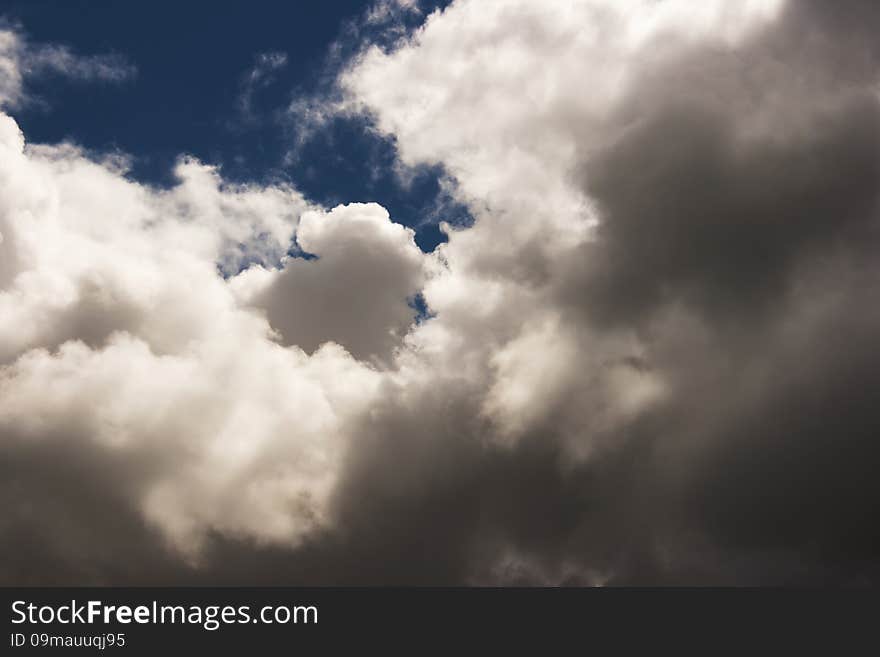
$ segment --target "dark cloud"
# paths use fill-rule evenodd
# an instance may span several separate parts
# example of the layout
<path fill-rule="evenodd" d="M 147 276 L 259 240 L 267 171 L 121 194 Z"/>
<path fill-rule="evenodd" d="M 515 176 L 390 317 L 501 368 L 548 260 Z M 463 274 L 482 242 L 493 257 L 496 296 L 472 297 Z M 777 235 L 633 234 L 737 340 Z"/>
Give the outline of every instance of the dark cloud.
<path fill-rule="evenodd" d="M 351 553 L 358 555 L 349 576 L 372 582 L 454 582 L 668 584 L 860 584 L 876 581 L 880 544 L 872 514 L 880 502 L 880 489 L 872 476 L 880 418 L 876 403 L 880 314 L 873 310 L 880 282 L 875 263 L 880 251 L 877 198 L 880 169 L 880 108 L 866 68 L 835 73 L 831 48 L 840 62 L 864 62 L 863 56 L 829 40 L 838 28 L 808 7 L 790 10 L 782 22 L 743 53 L 721 55 L 699 48 L 651 73 L 654 80 L 635 89 L 601 153 L 592 152 L 579 174 L 601 217 L 596 242 L 528 278 L 543 284 L 575 331 L 639 335 L 646 352 L 626 362 L 657 373 L 669 386 L 664 400 L 650 412 L 617 427 L 608 447 L 586 462 L 572 461 L 560 434 L 569 404 L 590 405 L 590 386 L 564 389 L 557 413 L 511 448 L 486 445 L 491 428 L 460 419 L 479 416 L 478 409 L 450 403 L 442 414 L 431 399 L 456 400 L 454 385 L 435 384 L 432 394 L 386 409 L 383 421 L 369 425 L 339 494 Z M 782 88 L 784 99 L 773 97 L 772 81 L 802 71 L 810 84 Z M 792 35 L 806 24 L 825 37 L 812 47 L 797 43 Z M 757 74 L 758 89 L 743 83 Z M 580 440 L 592 440 L 585 424 Z M 808 70 L 817 61 L 824 71 Z"/>
<path fill-rule="evenodd" d="M 24 436 L 0 433 L 0 493 L 5 503 L 0 521 L 0 585 L 103 585 L 131 583 L 169 582 L 186 576 L 188 568 L 168 548 L 154 528 L 145 523 L 137 508 L 137 495 L 147 472 L 169 465 L 160 463 L 145 450 L 133 458 L 119 456 L 88 445 L 78 427 L 69 426 L 66 432 Z"/>
<path fill-rule="evenodd" d="M 880 332 L 880 316 L 873 308 L 880 281 L 876 266 L 880 243 L 877 201 L 880 172 L 880 111 L 874 87 L 843 87 L 827 68 L 825 78 L 801 67 L 827 56 L 826 43 L 809 55 L 789 41 L 794 25 L 827 35 L 855 17 L 802 6 L 737 60 L 739 66 L 716 78 L 701 76 L 699 86 L 681 86 L 689 66 L 700 71 L 715 55 L 697 51 L 668 71 L 652 85 L 639 89 L 617 137 L 581 171 L 586 189 L 602 215 L 596 242 L 564 264 L 559 295 L 575 318 L 606 331 L 636 330 L 645 338 L 648 364 L 658 369 L 672 387 L 662 409 L 669 425 L 652 431 L 651 442 L 672 460 L 661 478 L 672 481 L 669 502 L 682 510 L 674 534 L 705 537 L 704 554 L 715 552 L 698 581 L 750 583 L 863 583 L 877 578 L 878 534 L 871 517 L 880 500 L 871 464 L 877 462 L 880 412 L 873 400 L 877 389 L 876 337 Z M 772 95 L 789 89 L 761 88 L 749 103 L 719 103 L 709 100 L 748 93 L 739 85 L 745 71 L 770 67 L 764 57 L 791 56 L 771 63 L 790 74 L 814 77 L 816 103 L 803 105 L 795 94 L 780 103 Z M 691 545 L 684 545 L 666 566 L 667 574 L 700 562 Z M 855 38 L 850 52 L 835 43 L 842 61 L 863 61 L 865 42 Z M 857 9 L 876 24 L 876 11 L 866 3 Z M 622 572 L 624 581 L 640 581 L 639 574 Z M 851 82 L 852 69 L 839 74 Z"/>
<path fill-rule="evenodd" d="M 763 313 L 775 313 L 801 262 L 830 254 L 842 242 L 859 243 L 876 223 L 874 213 L 880 169 L 880 115 L 876 98 L 865 95 L 831 113 L 816 118 L 802 133 L 776 141 L 749 142 L 735 135 L 736 119 L 682 103 L 629 129 L 608 151 L 590 163 L 585 176 L 587 192 L 598 204 L 603 217 L 595 244 L 575 258 L 583 272 L 563 279 L 574 286 L 564 292 L 582 305 L 592 321 L 635 324 L 664 305 L 680 302 L 715 320 L 755 323 Z"/>

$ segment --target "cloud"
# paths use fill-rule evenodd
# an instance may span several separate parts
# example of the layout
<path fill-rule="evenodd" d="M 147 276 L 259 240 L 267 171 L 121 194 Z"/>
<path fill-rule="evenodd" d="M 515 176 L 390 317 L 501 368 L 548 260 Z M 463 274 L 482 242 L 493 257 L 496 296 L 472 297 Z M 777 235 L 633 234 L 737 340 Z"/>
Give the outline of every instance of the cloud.
<path fill-rule="evenodd" d="M 862 465 L 876 458 L 870 439 L 879 418 L 868 408 L 874 355 L 867 337 L 879 329 L 869 300 L 876 291 L 878 145 L 875 50 L 868 36 L 875 17 L 863 2 L 846 6 L 866 22 L 860 28 L 813 3 L 708 3 L 685 21 L 690 4 L 593 1 L 553 9 L 528 3 L 458 3 L 429 19 L 408 45 L 394 52 L 368 51 L 342 78 L 352 101 L 372 113 L 379 128 L 395 135 L 405 163 L 443 162 L 478 220 L 472 229 L 454 232 L 438 252 L 449 268 L 426 284 L 425 299 L 436 316 L 408 339 L 434 362 L 430 394 L 452 399 L 459 387 L 477 401 L 471 433 L 484 448 L 465 458 L 485 486 L 461 494 L 478 505 L 494 498 L 487 453 L 501 448 L 523 464 L 504 491 L 522 488 L 542 498 L 541 509 L 567 509 L 555 528 L 528 512 L 486 511 L 456 543 L 467 575 L 479 581 L 679 583 L 856 582 L 875 578 L 876 541 L 869 516 L 878 496 Z M 549 471 L 534 449 L 553 455 Z M 443 424 L 432 430 L 442 445 Z"/>
<path fill-rule="evenodd" d="M 141 526 L 140 535 L 152 533 L 158 554 L 177 554 L 177 561 L 198 562 L 202 541 L 213 532 L 293 545 L 324 521 L 348 433 L 342 426 L 371 399 L 381 375 L 330 341 L 308 357 L 299 347 L 279 344 L 272 328 L 260 314 L 238 303 L 228 278 L 246 258 L 269 268 L 279 262 L 308 204 L 292 188 L 227 185 L 215 170 L 188 159 L 178 166 L 179 185 L 163 192 L 127 180 L 111 165 L 93 161 L 68 145 L 26 147 L 14 120 L 4 115 L 1 120 L 0 223 L 3 254 L 0 397 L 0 434 L 9 462 L 29 462 L 29 471 L 16 474 L 8 500 L 10 535 L 39 533 L 48 543 L 67 546 L 63 561 L 79 572 L 101 571 L 102 564 L 90 562 L 94 536 L 84 531 L 65 536 L 69 526 L 60 516 L 79 517 L 88 502 L 90 514 L 109 513 L 105 524 L 88 521 L 99 535 L 116 532 L 113 522 Z M 69 452 L 78 465 L 54 483 L 57 496 L 50 500 L 36 490 L 59 466 L 54 460 Z M 95 477 L 104 464 L 115 469 L 80 495 L 79 476 Z M 362 232 L 394 230 L 386 215 L 374 219 Z M 311 228 L 314 244 L 320 244 L 321 226 Z M 33 505 L 41 506 L 36 527 Z"/>
<path fill-rule="evenodd" d="M 370 5 L 365 12 L 364 23 L 369 26 L 377 25 L 387 27 L 389 23 L 400 19 L 401 15 L 412 14 L 418 15 L 422 13 L 418 0 L 379 0 Z"/>
<path fill-rule="evenodd" d="M 270 271 L 252 268 L 235 279 L 243 301 L 263 310 L 273 328 L 278 331 L 284 344 L 295 344 L 310 352 L 329 341 L 342 345 L 360 360 L 389 362 L 417 314 L 409 302 L 421 289 L 425 276 L 425 257 L 414 242 L 414 232 L 390 221 L 387 211 L 375 204 L 353 204 L 338 207 L 326 214 L 310 212 L 302 216 L 297 232 L 298 246 L 318 259 L 287 259 L 280 270 Z"/>
<path fill-rule="evenodd" d="M 456 178 L 452 191 L 476 220 L 428 255 L 375 203 L 313 208 L 293 188 L 229 185 L 216 170 L 182 159 L 177 187 L 161 192 L 129 181 L 115 168 L 64 145 L 27 147 L 12 118 L 0 121 L 0 291 L 0 439 L 8 472 L 3 545 L 31 545 L 30 558 L 3 559 L 5 581 L 374 584 L 859 584 L 877 582 L 878 535 L 873 518 L 880 493 L 872 473 L 880 415 L 876 409 L 880 230 L 876 12 L 871 3 L 848 1 L 833 13 L 821 2 L 582 1 L 562 4 L 458 0 L 394 48 L 368 48 L 349 63 L 339 82 L 346 111 L 363 112 L 396 142 L 405 166 L 440 163 Z M 419 322 L 407 301 L 420 291 L 431 313 Z"/>
<path fill-rule="evenodd" d="M 361 107 L 350 102 L 341 84 L 340 74 L 354 60 L 362 56 L 364 52 L 374 48 L 382 52 L 390 52 L 406 43 L 408 38 L 425 19 L 427 12 L 426 6 L 434 7 L 445 4 L 446 0 L 375 0 L 367 4 L 361 13 L 343 21 L 337 36 L 328 46 L 324 60 L 309 74 L 313 81 L 309 89 L 296 88 L 288 105 L 280 116 L 289 144 L 285 159 L 288 163 L 298 161 L 303 155 L 304 147 L 317 138 L 331 134 L 334 127 L 346 124 L 352 125 L 359 131 L 368 131 L 373 139 L 380 136 L 367 124 Z M 413 172 L 401 166 L 393 173 L 399 173 L 404 181 Z"/>
<path fill-rule="evenodd" d="M 25 92 L 27 80 L 49 75 L 58 75 L 74 81 L 120 83 L 131 79 L 137 75 L 136 67 L 119 54 L 85 55 L 76 54 L 66 46 L 54 44 L 48 45 L 31 43 L 21 30 L 0 21 L 0 107 L 13 108 L 34 99 Z"/>
<path fill-rule="evenodd" d="M 286 53 L 277 51 L 260 53 L 255 56 L 253 65 L 246 74 L 242 77 L 238 101 L 239 112 L 245 121 L 252 122 L 257 118 L 254 106 L 255 96 L 259 91 L 272 83 L 276 73 L 288 65 L 288 57 Z"/>

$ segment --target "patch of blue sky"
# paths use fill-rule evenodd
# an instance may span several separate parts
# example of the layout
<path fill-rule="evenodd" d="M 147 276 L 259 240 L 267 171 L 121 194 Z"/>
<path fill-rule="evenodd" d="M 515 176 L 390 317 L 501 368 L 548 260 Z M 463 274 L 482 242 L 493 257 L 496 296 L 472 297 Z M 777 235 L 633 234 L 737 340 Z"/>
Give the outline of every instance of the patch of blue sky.
<path fill-rule="evenodd" d="M 367 41 L 389 49 L 419 26 L 430 12 L 449 1 L 423 0 L 412 10 L 389 5 L 390 11 L 371 11 L 377 4 L 360 0 L 277 2 L 258 0 L 195 3 L 158 0 L 148 3 L 122 3 L 109 0 L 5 0 L 0 14 L 23 30 L 33 43 L 60 43 L 83 55 L 114 53 L 135 65 L 138 74 L 117 84 L 89 84 L 49 74 L 28 79 L 28 95 L 38 100 L 15 110 L 15 117 L 31 142 L 72 141 L 91 151 L 129 154 L 130 178 L 163 188 L 174 184 L 173 166 L 182 153 L 219 166 L 224 178 L 234 182 L 288 182 L 310 200 L 328 207 L 347 202 L 374 201 L 386 207 L 394 220 L 414 228 L 418 245 L 427 252 L 446 239 L 437 224 L 468 225 L 472 220 L 467 208 L 450 196 L 441 166 L 422 166 L 401 176 L 394 141 L 372 129 L 366 117 L 336 115 L 309 130 L 308 135 L 293 144 L 291 102 L 297 97 L 321 98 L 339 67 Z"/>

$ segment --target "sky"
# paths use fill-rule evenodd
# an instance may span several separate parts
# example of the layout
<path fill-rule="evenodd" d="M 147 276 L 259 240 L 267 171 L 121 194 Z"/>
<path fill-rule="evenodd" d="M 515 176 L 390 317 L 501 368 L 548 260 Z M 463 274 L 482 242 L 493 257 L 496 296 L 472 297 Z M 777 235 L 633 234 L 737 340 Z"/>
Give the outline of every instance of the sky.
<path fill-rule="evenodd" d="M 175 3 L 7 1 L 0 3 L 0 493 L 0 584 L 714 585 L 866 586 L 879 581 L 878 405 L 880 108 L 880 9 L 866 0 L 718 0 L 424 1 Z"/>
<path fill-rule="evenodd" d="M 36 101 L 16 113 L 20 125 L 34 141 L 51 143 L 66 140 L 99 151 L 118 150 L 133 158 L 130 174 L 136 180 L 164 186 L 173 184 L 173 165 L 182 152 L 222 167 L 227 180 L 295 180 L 298 188 L 314 201 L 328 206 L 355 199 L 370 198 L 393 210 L 400 221 L 418 228 L 417 241 L 430 251 L 443 237 L 432 218 L 441 206 L 452 221 L 467 223 L 470 219 L 466 206 L 456 204 L 438 187 L 443 168 L 425 164 L 404 181 L 394 174 L 394 140 L 371 132 L 361 116 L 341 117 L 311 133 L 306 143 L 297 143 L 297 119 L 285 111 L 293 102 L 323 90 L 331 81 L 342 55 L 358 47 L 354 33 L 387 45 L 390 20 L 364 21 L 371 6 L 363 1 L 286 3 L 236 0 L 209 7 L 199 3 L 167 2 L 123 4 L 109 0 L 60 2 L 40 0 L 9 0 L 3 3 L 3 16 L 36 43 L 60 44 L 84 55 L 110 53 L 132 64 L 137 72 L 121 85 L 92 85 L 60 75 L 33 76 L 27 84 Z M 395 11 L 395 30 L 415 28 L 431 10 L 446 2 L 422 2 L 419 11 Z"/>

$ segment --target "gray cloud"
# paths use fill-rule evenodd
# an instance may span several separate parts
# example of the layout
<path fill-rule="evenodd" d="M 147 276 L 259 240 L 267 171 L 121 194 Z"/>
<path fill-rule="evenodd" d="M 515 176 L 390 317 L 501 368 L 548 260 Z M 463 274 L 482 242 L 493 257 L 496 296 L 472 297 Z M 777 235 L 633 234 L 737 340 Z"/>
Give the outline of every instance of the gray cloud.
<path fill-rule="evenodd" d="M 462 555 L 464 577 L 485 581 L 655 583 L 865 583 L 876 579 L 877 537 L 870 515 L 880 500 L 870 472 L 880 415 L 871 402 L 876 387 L 874 345 L 880 327 L 872 300 L 880 287 L 875 265 L 880 245 L 877 208 L 880 155 L 876 66 L 868 37 L 877 24 L 870 4 L 855 4 L 830 17 L 821 6 L 790 6 L 778 21 L 733 50 L 700 41 L 655 62 L 645 61 L 599 132 L 572 115 L 567 127 L 581 142 L 573 177 L 599 217 L 593 238 L 574 249 L 552 249 L 550 264 L 540 258 L 528 269 L 533 240 L 517 253 L 521 279 L 540 300 L 532 312 L 563 312 L 562 332 L 579 335 L 574 376 L 543 401 L 551 408 L 509 451 L 476 450 L 454 468 L 456 474 L 477 468 L 473 488 L 449 477 L 464 506 L 483 510 L 476 522 L 462 509 L 460 523 L 470 528 L 446 553 Z M 656 376 L 664 390 L 657 402 L 611 426 L 612 437 L 587 461 L 574 460 L 566 445 L 596 442 L 599 428 L 581 409 L 594 409 L 598 394 L 592 353 L 633 335 L 638 349 L 607 353 L 606 363 Z M 532 399 L 549 383 L 539 370 L 531 372 Z M 518 466 L 495 478 L 491 472 L 505 460 Z M 842 21 L 857 32 L 852 39 L 841 40 Z M 492 427 L 471 429 L 485 440 Z M 444 433 L 427 422 L 422 431 Z M 501 496 L 510 506 L 491 506 Z"/>
<path fill-rule="evenodd" d="M 414 320 L 415 311 L 408 301 L 421 289 L 424 280 L 423 257 L 414 241 L 413 231 L 390 223 L 387 211 L 377 205 L 353 204 L 336 208 L 326 216 L 304 215 L 298 230 L 299 246 L 317 258 L 308 260 L 299 258 L 287 260 L 281 272 L 268 275 L 269 281 L 257 282 L 256 289 L 249 293 L 251 304 L 264 310 L 271 326 L 278 331 L 284 344 L 297 345 L 311 353 L 328 340 L 340 344 L 361 360 L 388 363 Z"/>

